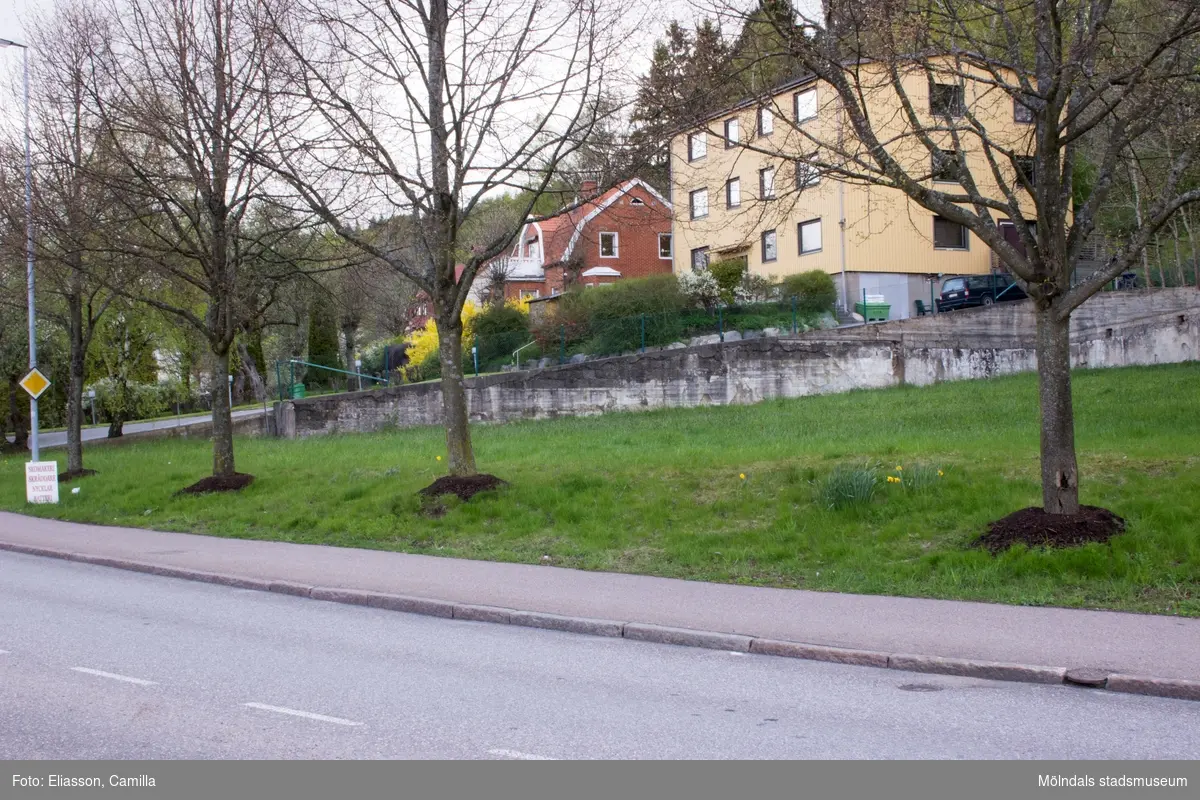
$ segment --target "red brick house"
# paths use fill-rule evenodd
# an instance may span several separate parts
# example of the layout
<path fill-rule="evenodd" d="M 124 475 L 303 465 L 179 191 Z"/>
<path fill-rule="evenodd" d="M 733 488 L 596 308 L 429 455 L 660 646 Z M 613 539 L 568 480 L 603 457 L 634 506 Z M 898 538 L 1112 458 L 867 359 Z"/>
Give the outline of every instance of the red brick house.
<path fill-rule="evenodd" d="M 431 298 L 424 290 L 418 289 L 405 312 L 405 326 L 404 333 L 408 334 L 424 328 L 429 320 L 433 317 L 433 306 Z M 455 265 L 455 278 L 457 283 L 465 269 L 465 265 L 460 263 Z"/>
<path fill-rule="evenodd" d="M 597 190 L 595 182 L 586 182 L 580 187 L 583 200 L 553 217 L 527 223 L 510 253 L 492 262 L 492 267 L 505 275 L 505 299 L 549 296 L 561 293 L 572 283 L 590 286 L 672 272 L 671 203 L 639 178 L 624 181 L 589 199 Z M 488 281 L 486 271 L 477 280 L 477 286 Z"/>

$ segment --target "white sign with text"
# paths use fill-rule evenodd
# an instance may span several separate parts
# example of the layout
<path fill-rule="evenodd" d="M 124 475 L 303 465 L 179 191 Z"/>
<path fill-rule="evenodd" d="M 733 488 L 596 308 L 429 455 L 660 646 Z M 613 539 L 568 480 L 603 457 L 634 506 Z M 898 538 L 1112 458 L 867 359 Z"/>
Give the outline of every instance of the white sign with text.
<path fill-rule="evenodd" d="M 29 462 L 25 463 L 27 499 L 27 503 L 59 503 L 59 492 L 57 462 L 49 462 Z"/>

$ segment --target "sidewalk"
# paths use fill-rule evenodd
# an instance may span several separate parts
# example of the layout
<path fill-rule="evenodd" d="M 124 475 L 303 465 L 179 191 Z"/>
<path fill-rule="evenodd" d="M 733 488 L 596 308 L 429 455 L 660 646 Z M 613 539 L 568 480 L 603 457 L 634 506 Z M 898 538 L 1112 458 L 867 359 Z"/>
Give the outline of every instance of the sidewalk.
<path fill-rule="evenodd" d="M 705 583 L 643 576 L 579 571 L 548 566 L 472 561 L 388 552 L 84 525 L 0 513 L 0 549 L 35 548 L 110 560 L 110 566 L 125 561 L 241 578 L 266 588 L 265 581 L 287 582 L 274 589 L 308 595 L 310 587 L 378 592 L 455 603 L 721 633 L 868 651 L 880 656 L 901 654 L 1072 669 L 1082 667 L 1129 675 L 1200 682 L 1200 619 L 1069 609 L 1024 607 L 968 602 L 827 593 Z M 431 612 L 450 617 L 450 606 L 430 603 Z M 1173 696 L 1200 696 L 1200 683 Z M 633 639 L 634 626 L 624 634 Z"/>

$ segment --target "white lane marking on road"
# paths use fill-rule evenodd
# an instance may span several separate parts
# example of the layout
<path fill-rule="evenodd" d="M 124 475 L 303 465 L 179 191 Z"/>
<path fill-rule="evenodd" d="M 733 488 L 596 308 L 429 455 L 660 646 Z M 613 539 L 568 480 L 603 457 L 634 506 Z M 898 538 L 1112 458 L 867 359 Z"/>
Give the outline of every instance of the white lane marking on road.
<path fill-rule="evenodd" d="M 737 651 L 728 651 L 728 654 L 734 656 L 746 656 L 747 654 L 748 653 Z"/>
<path fill-rule="evenodd" d="M 515 760 L 558 760 L 550 757 L 526 753 L 509 749 L 490 749 L 487 753 L 503 758 Z"/>
<path fill-rule="evenodd" d="M 263 710 L 326 722 L 348 726 L 360 726 L 364 723 L 300 710 L 252 702 L 242 704 L 246 707 Z"/>
<path fill-rule="evenodd" d="M 71 669 L 78 672 L 96 676 L 145 686 L 156 685 L 156 682 L 138 678 L 116 674 L 84 667 L 72 667 Z"/>
<path fill-rule="evenodd" d="M 1 649 L 0 650 L 0 655 L 7 654 L 9 654 L 9 651 Z"/>

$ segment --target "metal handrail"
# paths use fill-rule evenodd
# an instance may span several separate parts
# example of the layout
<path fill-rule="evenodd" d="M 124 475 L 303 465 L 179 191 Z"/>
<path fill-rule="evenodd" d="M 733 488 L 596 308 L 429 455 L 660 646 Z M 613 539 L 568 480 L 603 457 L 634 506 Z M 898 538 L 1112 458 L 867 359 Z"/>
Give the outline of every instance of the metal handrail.
<path fill-rule="evenodd" d="M 536 339 L 526 344 L 513 351 L 514 360 L 516 368 L 519 369 L 519 355 L 520 351 L 536 343 Z"/>
<path fill-rule="evenodd" d="M 386 384 L 388 380 L 372 376 L 363 374 L 334 368 L 323 365 L 311 363 L 296 359 L 289 359 L 289 363 L 295 364 L 299 364 L 342 374 L 364 378 Z"/>

